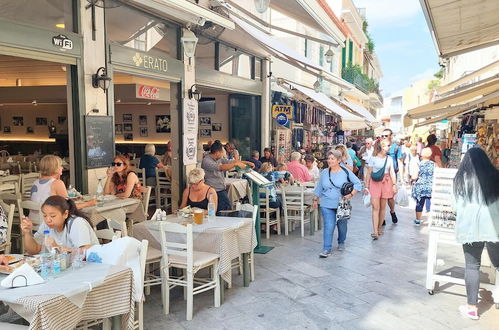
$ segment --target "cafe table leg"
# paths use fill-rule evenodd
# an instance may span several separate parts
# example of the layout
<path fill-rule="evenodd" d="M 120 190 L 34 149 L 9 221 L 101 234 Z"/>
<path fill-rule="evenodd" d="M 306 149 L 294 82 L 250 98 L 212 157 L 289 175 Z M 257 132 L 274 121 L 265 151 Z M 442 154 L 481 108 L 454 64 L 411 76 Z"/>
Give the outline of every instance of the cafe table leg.
<path fill-rule="evenodd" d="M 121 323 L 122 317 L 121 315 L 117 315 L 112 317 L 112 329 L 115 330 L 120 330 L 121 328 Z"/>
<path fill-rule="evenodd" d="M 250 282 L 250 276 L 249 257 L 249 253 L 243 253 L 243 279 L 244 287 L 248 287 Z"/>
<path fill-rule="evenodd" d="M 225 283 L 225 282 L 221 276 L 219 276 L 220 286 L 220 304 L 223 304 L 224 302 Z"/>

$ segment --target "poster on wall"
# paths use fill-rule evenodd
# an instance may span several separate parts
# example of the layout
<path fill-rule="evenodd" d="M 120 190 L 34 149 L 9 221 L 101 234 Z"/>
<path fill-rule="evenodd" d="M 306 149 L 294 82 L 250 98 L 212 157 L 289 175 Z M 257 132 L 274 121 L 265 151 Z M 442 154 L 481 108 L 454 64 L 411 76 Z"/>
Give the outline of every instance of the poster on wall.
<path fill-rule="evenodd" d="M 148 137 L 148 128 L 146 127 L 141 127 L 140 130 L 140 136 L 143 137 Z"/>
<path fill-rule="evenodd" d="M 222 131 L 222 124 L 220 123 L 213 123 L 212 126 L 212 131 Z"/>
<path fill-rule="evenodd" d="M 171 131 L 171 116 L 169 115 L 157 115 L 156 118 L 156 132 L 159 133 L 170 133 Z"/>
<path fill-rule="evenodd" d="M 140 115 L 139 118 L 139 125 L 145 125 L 143 126 L 147 125 L 147 115 Z"/>
<path fill-rule="evenodd" d="M 113 129 L 113 118 L 110 116 L 85 116 L 86 151 L 87 157 L 87 168 L 109 167 L 113 159 L 114 152 Z"/>
<path fill-rule="evenodd" d="M 115 135 L 122 135 L 123 133 L 123 125 L 121 124 L 115 124 Z"/>
<path fill-rule="evenodd" d="M 184 111 L 183 126 L 183 130 L 184 134 L 197 134 L 198 128 L 198 102 L 192 99 L 185 98 L 184 101 Z"/>
<path fill-rule="evenodd" d="M 183 164 L 186 165 L 196 164 L 197 162 L 197 133 L 194 134 L 190 133 L 188 134 L 184 134 L 183 137 L 184 152 L 183 159 Z"/>
<path fill-rule="evenodd" d="M 200 125 L 203 126 L 211 126 L 211 117 L 200 117 Z"/>

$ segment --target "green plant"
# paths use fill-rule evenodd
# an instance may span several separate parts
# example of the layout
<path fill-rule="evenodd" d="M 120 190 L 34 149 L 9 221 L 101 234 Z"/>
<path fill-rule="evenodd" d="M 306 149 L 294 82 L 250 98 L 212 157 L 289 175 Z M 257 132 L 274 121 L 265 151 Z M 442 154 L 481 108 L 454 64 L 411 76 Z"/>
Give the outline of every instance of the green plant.
<path fill-rule="evenodd" d="M 444 68 L 441 68 L 439 71 L 434 74 L 434 78 L 435 77 L 439 79 L 442 79 L 443 77 L 444 72 Z"/>
<path fill-rule="evenodd" d="M 427 87 L 428 89 L 428 91 L 430 91 L 434 89 L 439 86 L 440 86 L 441 81 L 439 80 L 441 79 L 434 79 L 430 81 Z"/>

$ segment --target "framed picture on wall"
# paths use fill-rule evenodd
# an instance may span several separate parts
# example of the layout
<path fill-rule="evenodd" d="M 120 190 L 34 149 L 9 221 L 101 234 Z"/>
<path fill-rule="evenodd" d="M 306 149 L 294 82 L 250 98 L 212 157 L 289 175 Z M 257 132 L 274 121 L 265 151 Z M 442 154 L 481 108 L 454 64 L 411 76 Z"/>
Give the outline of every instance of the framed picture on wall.
<path fill-rule="evenodd" d="M 115 124 L 115 135 L 122 135 L 123 133 L 123 125 L 121 124 Z"/>
<path fill-rule="evenodd" d="M 213 123 L 212 126 L 212 131 L 222 131 L 222 124 L 220 123 Z"/>
<path fill-rule="evenodd" d="M 200 137 L 211 137 L 211 129 L 209 128 L 201 128 L 200 131 Z"/>
<path fill-rule="evenodd" d="M 132 122 L 132 114 L 123 114 L 123 122 Z"/>
<path fill-rule="evenodd" d="M 141 127 L 140 130 L 140 136 L 143 137 L 148 137 L 148 128 L 146 127 Z"/>
<path fill-rule="evenodd" d="M 124 133 L 124 140 L 127 141 L 133 141 L 133 133 Z"/>
<path fill-rule="evenodd" d="M 156 132 L 159 133 L 170 133 L 171 131 L 171 119 L 170 115 L 157 115 L 156 118 Z"/>
<path fill-rule="evenodd" d="M 123 127 L 124 132 L 133 132 L 133 125 L 130 123 L 125 123 L 124 122 Z"/>
<path fill-rule="evenodd" d="M 145 125 L 143 126 L 147 125 L 147 115 L 140 115 L 139 118 L 139 125 Z"/>
<path fill-rule="evenodd" d="M 3 133 L 8 134 L 12 133 L 11 132 L 11 127 L 9 126 L 4 126 L 3 131 Z"/>
<path fill-rule="evenodd" d="M 203 126 L 211 126 L 211 117 L 199 117 L 200 125 Z"/>
<path fill-rule="evenodd" d="M 45 117 L 36 117 L 36 126 L 47 126 L 47 118 Z"/>
<path fill-rule="evenodd" d="M 58 116 L 58 124 L 64 124 L 66 122 L 67 118 L 66 116 Z"/>
<path fill-rule="evenodd" d="M 13 126 L 24 126 L 24 120 L 22 116 L 13 116 L 12 118 L 13 124 Z"/>
<path fill-rule="evenodd" d="M 33 127 L 29 126 L 26 128 L 26 133 L 29 134 L 34 134 L 34 130 Z"/>

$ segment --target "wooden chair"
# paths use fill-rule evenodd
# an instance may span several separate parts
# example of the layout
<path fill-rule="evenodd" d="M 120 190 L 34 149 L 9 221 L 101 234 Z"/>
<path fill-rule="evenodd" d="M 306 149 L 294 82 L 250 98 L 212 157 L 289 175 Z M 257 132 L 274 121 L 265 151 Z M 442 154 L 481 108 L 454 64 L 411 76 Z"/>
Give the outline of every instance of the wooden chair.
<path fill-rule="evenodd" d="M 17 194 L 19 193 L 19 187 L 17 183 L 18 182 L 13 182 L 9 183 L 4 183 L 0 184 L 0 193 L 4 193 Z"/>
<path fill-rule="evenodd" d="M 8 175 L 10 176 L 0 177 L 0 184 L 14 183 L 18 183 L 17 184 L 19 188 L 21 185 L 21 179 L 20 175 Z"/>
<path fill-rule="evenodd" d="M 301 236 L 304 237 L 304 227 L 306 223 L 310 224 L 311 206 L 304 204 L 304 187 L 302 186 L 298 187 L 294 186 L 283 186 L 281 190 L 282 190 L 282 195 L 283 207 L 285 222 L 285 235 L 287 236 L 289 232 L 289 227 L 290 223 L 294 226 L 294 222 L 299 222 L 301 230 Z"/>
<path fill-rule="evenodd" d="M 32 172 L 34 173 L 21 174 L 21 191 L 23 198 L 28 199 L 31 197 L 31 189 L 35 181 L 40 178 L 40 173 L 36 173 Z"/>
<path fill-rule="evenodd" d="M 148 186 L 147 185 L 146 190 L 143 194 L 142 202 L 144 210 L 144 213 L 146 217 L 147 220 L 149 217 L 148 211 L 149 205 L 152 189 L 152 187 Z"/>
<path fill-rule="evenodd" d="M 15 206 L 14 204 L 10 204 L 8 205 L 1 201 L 0 200 L 0 205 L 4 211 L 4 212 L 7 217 L 7 229 L 5 242 L 1 243 L 0 246 L 0 252 L 2 252 L 5 254 L 9 254 L 11 249 L 11 233 L 14 215 L 15 210 Z"/>
<path fill-rule="evenodd" d="M 22 203 L 22 198 L 20 192 L 15 193 L 5 192 L 0 192 L 0 199 L 3 203 L 8 204 L 13 204 L 15 205 L 13 221 L 12 226 L 13 227 L 15 226 L 17 230 L 13 231 L 11 229 L 11 239 L 15 240 L 16 244 L 16 248 L 22 253 L 24 252 L 24 246 L 22 240 L 22 231 L 20 225 L 21 221 L 21 217 L 23 214 L 21 203 Z"/>
<path fill-rule="evenodd" d="M 166 208 L 170 207 L 172 198 L 171 189 L 171 183 L 166 176 L 161 176 L 158 168 L 155 169 L 156 179 L 156 187 L 155 191 L 156 203 L 156 207 L 160 209 L 163 205 Z M 162 205 L 162 199 L 165 202 Z"/>
<path fill-rule="evenodd" d="M 130 165 L 133 166 L 137 169 L 139 168 L 140 160 L 140 158 L 135 158 L 130 160 Z"/>
<path fill-rule="evenodd" d="M 266 223 L 266 238 L 270 240 L 270 228 L 272 225 L 276 225 L 278 234 L 279 236 L 281 233 L 280 208 L 272 208 L 269 206 L 270 200 L 270 193 L 269 189 L 265 188 L 260 188 L 260 194 L 265 194 L 265 197 L 260 197 L 260 213 L 264 213 L 265 217 L 261 218 L 261 223 Z M 276 218 L 271 220 L 271 215 L 275 212 Z"/>
<path fill-rule="evenodd" d="M 143 187 L 144 186 L 145 188 L 146 184 L 146 181 L 145 168 L 140 168 L 136 167 L 135 171 L 137 176 L 139 179 Z"/>
<path fill-rule="evenodd" d="M 32 162 L 21 160 L 23 161 L 18 161 L 18 162 L 20 169 L 21 173 L 30 173 L 34 172 L 33 166 Z"/>
<path fill-rule="evenodd" d="M 220 283 L 218 271 L 219 256 L 213 253 L 193 251 L 193 242 L 192 223 L 185 226 L 176 223 L 160 222 L 160 229 L 162 252 L 161 268 L 162 286 L 162 297 L 164 313 L 169 315 L 169 299 L 170 289 L 180 285 L 185 288 L 184 294 L 187 300 L 187 307 L 186 316 L 187 320 L 192 320 L 193 310 L 193 296 L 208 290 L 214 289 L 214 303 L 215 307 L 220 307 Z M 194 278 L 194 274 L 199 270 L 207 267 L 211 267 L 211 278 L 206 279 L 198 278 Z M 185 243 L 180 243 L 168 241 L 166 237 L 166 233 L 180 234 L 186 237 Z M 170 276 L 170 268 L 179 268 L 183 270 L 183 275 L 179 276 Z"/>

